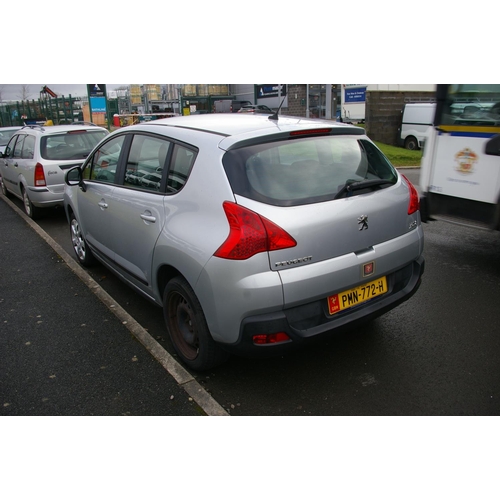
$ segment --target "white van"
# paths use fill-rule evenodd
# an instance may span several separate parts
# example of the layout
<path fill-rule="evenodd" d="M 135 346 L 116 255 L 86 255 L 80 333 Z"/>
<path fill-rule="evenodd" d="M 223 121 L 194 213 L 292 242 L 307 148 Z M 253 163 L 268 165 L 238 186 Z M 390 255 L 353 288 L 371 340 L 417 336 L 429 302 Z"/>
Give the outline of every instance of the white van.
<path fill-rule="evenodd" d="M 398 140 L 400 146 L 410 150 L 420 149 L 428 133 L 429 127 L 432 127 L 436 107 L 436 103 L 426 102 L 428 103 L 411 103 L 405 104 L 402 113 L 402 122 L 399 135 Z"/>

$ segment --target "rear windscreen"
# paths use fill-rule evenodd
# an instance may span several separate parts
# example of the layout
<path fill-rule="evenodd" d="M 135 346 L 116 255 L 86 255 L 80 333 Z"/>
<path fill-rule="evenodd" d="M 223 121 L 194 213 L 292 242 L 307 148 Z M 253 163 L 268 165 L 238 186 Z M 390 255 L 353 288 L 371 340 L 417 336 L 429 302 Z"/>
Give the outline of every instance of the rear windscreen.
<path fill-rule="evenodd" d="M 324 136 L 320 137 L 293 139 L 271 143 L 253 145 L 229 151 L 224 155 L 223 162 L 225 170 L 234 192 L 242 196 L 276 206 L 291 206 L 307 204 L 334 199 L 347 184 L 368 180 L 388 180 L 389 184 L 397 181 L 397 172 L 377 147 L 368 140 L 343 136 Z"/>
<path fill-rule="evenodd" d="M 86 131 L 81 131 L 71 132 L 54 135 L 46 135 L 41 138 L 41 154 L 44 159 L 51 160 L 70 160 L 86 158 L 99 141 L 105 137 L 107 133 L 101 130 L 95 131 Z"/>

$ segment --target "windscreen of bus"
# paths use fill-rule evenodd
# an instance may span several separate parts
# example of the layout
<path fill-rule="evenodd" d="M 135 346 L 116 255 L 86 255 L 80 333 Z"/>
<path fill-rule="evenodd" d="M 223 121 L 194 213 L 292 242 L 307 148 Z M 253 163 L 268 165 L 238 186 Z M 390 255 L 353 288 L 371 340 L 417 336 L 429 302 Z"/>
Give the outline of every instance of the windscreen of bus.
<path fill-rule="evenodd" d="M 491 126 L 500 126 L 500 84 L 450 84 L 448 85 L 438 86 L 438 99 L 443 99 L 441 106 L 438 107 L 435 124 L 440 125 Z"/>

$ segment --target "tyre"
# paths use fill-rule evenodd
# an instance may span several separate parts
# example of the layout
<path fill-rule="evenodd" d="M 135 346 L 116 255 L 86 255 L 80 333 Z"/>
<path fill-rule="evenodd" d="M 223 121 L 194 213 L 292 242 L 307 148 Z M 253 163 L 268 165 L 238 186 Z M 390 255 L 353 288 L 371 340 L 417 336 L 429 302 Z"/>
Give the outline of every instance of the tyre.
<path fill-rule="evenodd" d="M 409 150 L 415 150 L 419 149 L 418 142 L 416 138 L 412 136 L 410 136 L 405 139 L 405 148 Z"/>
<path fill-rule="evenodd" d="M 81 226 L 80 225 L 74 214 L 71 214 L 70 229 L 72 245 L 73 249 L 78 260 L 84 267 L 89 267 L 95 264 L 96 260 L 87 244 L 82 232 Z"/>
<path fill-rule="evenodd" d="M 41 213 L 41 209 L 38 209 L 40 208 L 34 206 L 28 196 L 26 189 L 23 186 L 21 189 L 22 193 L 23 203 L 25 212 L 27 216 L 34 220 L 38 219 L 40 217 Z"/>
<path fill-rule="evenodd" d="M 177 354 L 186 365 L 194 370 L 201 371 L 207 370 L 224 362 L 229 356 L 212 338 L 207 326 L 205 317 L 200 304 L 196 296 L 186 280 L 180 277 L 174 277 L 166 286 L 163 301 L 163 308 L 166 327 Z"/>
<path fill-rule="evenodd" d="M 0 177 L 0 184 L 1 190 L 4 196 L 8 198 L 9 196 L 10 198 L 10 193 L 7 189 L 3 180 L 3 177 Z"/>

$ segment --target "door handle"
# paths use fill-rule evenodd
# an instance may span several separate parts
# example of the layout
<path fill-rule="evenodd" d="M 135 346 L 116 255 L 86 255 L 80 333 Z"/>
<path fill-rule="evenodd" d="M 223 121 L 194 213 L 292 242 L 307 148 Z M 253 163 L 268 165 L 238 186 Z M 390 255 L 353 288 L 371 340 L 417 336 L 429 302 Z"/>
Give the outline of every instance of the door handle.
<path fill-rule="evenodd" d="M 98 203 L 99 207 L 103 210 L 108 208 L 108 204 L 106 202 L 102 201 Z"/>
<path fill-rule="evenodd" d="M 147 222 L 155 223 L 156 221 L 156 217 L 155 217 L 151 214 L 152 213 L 148 211 L 140 215 L 141 219 L 142 219 Z"/>

